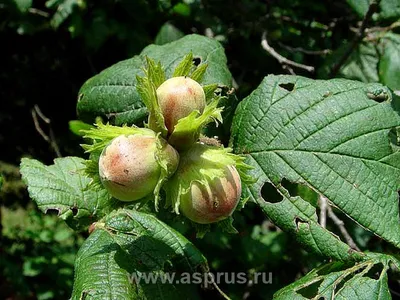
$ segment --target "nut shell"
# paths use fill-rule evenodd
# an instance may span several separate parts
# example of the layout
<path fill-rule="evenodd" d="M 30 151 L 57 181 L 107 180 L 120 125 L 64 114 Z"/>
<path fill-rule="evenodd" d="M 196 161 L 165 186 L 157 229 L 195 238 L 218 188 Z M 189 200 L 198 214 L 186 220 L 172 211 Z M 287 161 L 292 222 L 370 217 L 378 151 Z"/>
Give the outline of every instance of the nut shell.
<path fill-rule="evenodd" d="M 105 187 L 113 197 L 122 201 L 134 201 L 142 198 L 153 192 L 156 185 L 160 177 L 161 169 L 156 159 L 157 146 L 155 137 L 140 135 L 131 135 L 127 136 L 123 135 L 114 139 L 103 151 L 99 160 L 99 173 L 101 181 Z M 165 143 L 164 151 L 173 158 L 173 164 L 178 164 L 178 154 L 171 146 Z"/>
<path fill-rule="evenodd" d="M 227 166 L 225 170 L 225 177 L 221 178 L 216 178 L 209 183 L 209 187 L 195 180 L 191 185 L 189 192 L 182 197 L 180 205 L 181 212 L 188 218 L 196 223 L 205 224 L 213 223 L 225 219 L 231 215 L 235 209 L 240 199 L 241 193 L 241 183 L 240 176 L 234 166 Z"/>
<path fill-rule="evenodd" d="M 182 76 L 180 77 L 174 77 L 167 80 L 159 86 L 156 92 L 159 105 L 164 117 L 165 125 L 171 135 L 175 126 L 181 118 L 188 116 L 192 111 L 197 110 L 202 114 L 206 105 L 205 93 L 201 85 L 191 78 Z"/>

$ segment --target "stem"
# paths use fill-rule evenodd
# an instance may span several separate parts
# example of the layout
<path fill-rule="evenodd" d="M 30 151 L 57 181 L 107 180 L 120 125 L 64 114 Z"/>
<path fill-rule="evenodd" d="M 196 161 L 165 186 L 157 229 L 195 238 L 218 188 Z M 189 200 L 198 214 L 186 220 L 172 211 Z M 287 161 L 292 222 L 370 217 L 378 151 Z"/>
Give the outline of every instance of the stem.
<path fill-rule="evenodd" d="M 231 300 L 231 298 L 222 291 L 217 284 L 214 279 L 214 278 L 211 273 L 207 273 L 207 277 L 208 275 L 212 280 L 212 284 L 214 287 L 220 294 L 223 298 L 227 300 Z"/>
<path fill-rule="evenodd" d="M 326 216 L 328 204 L 327 198 L 321 195 L 319 198 L 320 212 L 320 223 L 323 228 L 326 228 Z"/>
<path fill-rule="evenodd" d="M 348 245 L 353 249 L 360 251 L 360 250 L 350 235 L 347 231 L 344 225 L 344 222 L 338 217 L 336 215 L 333 211 L 332 207 L 328 205 L 327 206 L 327 211 L 328 215 L 339 229 L 345 240 Z"/>
<path fill-rule="evenodd" d="M 286 65 L 306 70 L 309 72 L 314 72 L 315 68 L 312 66 L 305 65 L 303 64 L 297 63 L 284 57 L 278 53 L 269 45 L 267 40 L 266 37 L 266 32 L 264 32 L 262 36 L 261 46 L 262 46 L 264 50 L 265 50 L 281 63 L 282 65 Z"/>
<path fill-rule="evenodd" d="M 36 130 L 42 137 L 45 141 L 49 143 L 51 147 L 57 156 L 58 157 L 62 157 L 61 153 L 57 144 L 51 125 L 51 120 L 44 115 L 37 104 L 35 104 L 33 109 L 31 111 L 32 116 L 34 124 Z M 38 115 L 49 127 L 49 136 L 44 132 L 40 126 L 38 118 Z"/>

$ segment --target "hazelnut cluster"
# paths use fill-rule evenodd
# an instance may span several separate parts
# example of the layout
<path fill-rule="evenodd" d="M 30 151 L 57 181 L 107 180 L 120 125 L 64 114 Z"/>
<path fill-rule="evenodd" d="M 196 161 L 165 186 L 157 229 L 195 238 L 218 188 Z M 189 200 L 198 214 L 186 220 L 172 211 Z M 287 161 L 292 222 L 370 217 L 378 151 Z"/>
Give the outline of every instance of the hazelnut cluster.
<path fill-rule="evenodd" d="M 195 223 L 206 224 L 217 222 L 228 218 L 236 208 L 241 196 L 241 179 L 237 167 L 244 167 L 243 158 L 230 153 L 230 149 L 201 142 L 199 138 L 203 127 L 213 121 L 222 121 L 221 116 L 222 108 L 218 108 L 218 99 L 214 92 L 212 98 L 207 100 L 204 88 L 190 76 L 190 71 L 175 71 L 174 75 L 178 75 L 166 80 L 161 66 L 148 59 L 148 66 L 143 77 L 138 77 L 138 92 L 149 111 L 148 128 L 128 127 L 119 128 L 111 125 L 102 125 L 96 130 L 104 130 L 101 134 L 87 134 L 94 140 L 102 140 L 103 144 L 97 144 L 96 149 L 103 147 L 98 162 L 98 172 L 101 182 L 111 196 L 122 201 L 137 201 L 150 196 L 155 197 L 157 206 L 158 194 L 161 188 L 166 192 L 166 204 L 171 206 L 176 213 L 181 213 Z M 196 71 L 196 66 L 192 66 L 192 77 L 198 80 L 203 76 Z M 157 81 L 153 78 L 164 78 Z"/>

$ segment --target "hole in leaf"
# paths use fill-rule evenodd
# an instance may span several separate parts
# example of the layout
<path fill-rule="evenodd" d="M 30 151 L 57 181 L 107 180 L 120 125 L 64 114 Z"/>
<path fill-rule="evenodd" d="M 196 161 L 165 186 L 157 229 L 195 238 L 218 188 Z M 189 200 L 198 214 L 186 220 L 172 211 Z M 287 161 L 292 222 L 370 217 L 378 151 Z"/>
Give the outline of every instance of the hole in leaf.
<path fill-rule="evenodd" d="M 335 290 L 335 294 L 337 294 L 352 277 L 353 279 L 354 273 L 350 273 L 336 286 Z"/>
<path fill-rule="evenodd" d="M 81 295 L 80 299 L 84 300 L 88 298 L 87 297 L 90 295 L 90 291 L 88 291 L 84 290 Z"/>
<path fill-rule="evenodd" d="M 107 119 L 112 123 L 116 122 L 115 121 L 115 120 L 117 113 L 110 113 L 106 114 Z"/>
<path fill-rule="evenodd" d="M 74 206 L 75 207 L 72 207 L 70 208 L 72 212 L 73 216 L 76 216 L 78 212 L 78 208 Z"/>
<path fill-rule="evenodd" d="M 345 284 L 357 274 L 361 273 L 367 266 L 363 266 L 353 272 L 347 274 L 345 278 L 336 286 L 335 290 L 335 294 L 337 294 L 345 285 Z"/>
<path fill-rule="evenodd" d="M 389 96 L 386 91 L 382 90 L 376 90 L 378 91 L 368 92 L 366 93 L 367 97 L 379 103 L 383 102 L 389 99 Z"/>
<path fill-rule="evenodd" d="M 263 199 L 267 202 L 272 203 L 278 203 L 282 201 L 283 199 L 283 197 L 271 183 L 267 182 L 265 182 L 261 189 L 261 195 Z"/>
<path fill-rule="evenodd" d="M 193 63 L 196 67 L 197 66 L 201 63 L 201 58 L 199 57 L 194 57 L 193 59 Z"/>
<path fill-rule="evenodd" d="M 299 224 L 307 224 L 309 223 L 303 220 L 298 217 L 297 216 L 294 220 L 297 230 L 299 229 Z"/>
<path fill-rule="evenodd" d="M 388 135 L 390 143 L 394 146 L 400 146 L 400 130 L 396 128 L 392 128 L 394 129 L 391 129 Z"/>
<path fill-rule="evenodd" d="M 294 183 L 290 181 L 285 178 L 283 178 L 281 182 L 281 186 L 283 187 L 289 192 L 290 196 L 294 197 L 298 196 L 305 200 L 315 207 L 319 206 L 318 205 L 318 199 L 319 195 L 314 190 L 310 188 L 306 185 L 298 183 Z"/>
<path fill-rule="evenodd" d="M 50 208 L 46 210 L 45 213 L 46 214 L 53 214 L 58 216 L 60 213 L 60 209 L 54 208 Z"/>
<path fill-rule="evenodd" d="M 280 86 L 280 87 L 290 92 L 293 91 L 295 85 L 292 83 L 282 83 L 278 85 Z"/>
<path fill-rule="evenodd" d="M 301 289 L 296 291 L 299 294 L 309 299 L 314 298 L 318 293 L 318 289 L 321 284 L 323 280 L 324 279 L 321 279 Z"/>
<path fill-rule="evenodd" d="M 81 92 L 78 96 L 77 102 L 78 100 L 78 102 L 83 98 L 84 94 L 82 93 Z"/>
<path fill-rule="evenodd" d="M 334 272 L 342 271 L 352 267 L 355 265 L 355 262 L 346 263 L 342 262 L 335 262 L 322 267 L 317 273 L 318 275 L 323 276 L 331 273 Z"/>
<path fill-rule="evenodd" d="M 400 92 L 398 91 L 397 90 L 397 94 L 396 91 L 395 91 L 393 95 L 392 101 L 390 101 L 390 103 L 393 109 L 399 114 L 400 114 Z"/>
<path fill-rule="evenodd" d="M 379 280 L 380 275 L 383 269 L 383 264 L 381 263 L 374 265 L 364 276 L 368 277 L 372 279 Z"/>

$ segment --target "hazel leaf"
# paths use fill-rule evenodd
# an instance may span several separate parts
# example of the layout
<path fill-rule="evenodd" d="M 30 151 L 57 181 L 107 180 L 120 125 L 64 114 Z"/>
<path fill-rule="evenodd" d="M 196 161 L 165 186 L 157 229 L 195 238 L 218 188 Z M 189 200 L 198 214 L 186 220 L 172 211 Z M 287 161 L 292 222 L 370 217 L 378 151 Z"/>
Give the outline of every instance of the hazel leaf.
<path fill-rule="evenodd" d="M 152 80 L 158 80 L 161 78 L 151 78 L 153 77 L 151 69 L 152 69 L 151 65 L 156 65 L 151 59 L 147 58 L 148 62 L 150 62 L 148 65 L 148 69 L 145 71 L 146 75 L 145 77 L 141 77 L 137 76 L 137 88 L 138 92 L 147 108 L 150 114 L 148 127 L 157 132 L 160 132 L 163 137 L 167 136 L 168 131 L 164 123 L 164 118 L 159 105 L 157 98 L 156 90 L 156 86 Z"/>
<path fill-rule="evenodd" d="M 247 158 L 246 162 L 255 168 L 248 173 L 257 179 L 256 183 L 246 188 L 250 196 L 279 227 L 294 234 L 301 243 L 319 254 L 344 260 L 351 259 L 349 248 L 332 234 L 318 224 L 315 208 L 308 206 L 304 200 L 299 197 L 293 197 L 280 185 L 284 179 L 304 185 L 323 195 L 339 209 L 363 226 L 394 245 L 400 248 L 400 233 L 398 191 L 400 184 L 400 155 L 396 140 L 392 138 L 391 130 L 400 125 L 400 117 L 396 109 L 397 101 L 388 88 L 378 84 L 367 84 L 355 81 L 341 79 L 325 80 L 313 80 L 298 76 L 271 76 L 265 78 L 258 88 L 240 104 L 236 112 L 232 133 L 232 143 L 236 153 L 245 154 Z M 277 188 L 284 199 L 278 203 L 270 203 L 267 195 L 262 198 L 261 189 L 266 182 Z"/>
<path fill-rule="evenodd" d="M 49 211 L 57 211 L 59 217 L 66 221 L 69 226 L 76 229 L 83 229 L 91 223 L 99 219 L 112 210 L 119 206 L 118 201 L 113 200 L 104 189 L 100 189 L 91 185 L 92 179 L 84 174 L 85 164 L 84 159 L 76 157 L 55 158 L 53 165 L 47 166 L 36 160 L 25 158 L 21 159 L 21 172 L 23 181 L 27 184 L 30 197 L 36 202 L 40 210 L 45 213 Z"/>
<path fill-rule="evenodd" d="M 207 70 L 204 74 L 202 83 L 207 84 L 217 83 L 221 85 L 231 86 L 232 82 L 232 77 L 227 66 L 227 60 L 222 45 L 213 39 L 198 35 L 188 35 L 173 42 L 162 45 L 149 45 L 138 55 L 126 60 L 117 63 L 113 65 L 86 81 L 79 91 L 77 107 L 79 118 L 86 123 L 93 123 L 96 117 L 100 116 L 105 120 L 117 125 L 128 124 L 140 124 L 146 119 L 148 112 L 140 96 L 136 87 L 137 83 L 137 76 L 144 77 L 143 67 L 147 56 L 158 62 L 159 61 L 164 68 L 166 78 L 171 77 L 175 69 L 181 60 L 191 51 L 194 57 L 199 58 L 202 64 L 208 64 Z"/>
<path fill-rule="evenodd" d="M 387 272 L 389 268 L 389 264 L 397 260 L 393 257 L 379 253 L 371 253 L 364 261 L 353 264 L 345 264 L 342 262 L 331 262 L 316 268 L 300 279 L 276 292 L 273 298 L 277 300 L 296 299 L 370 299 L 391 299 L 388 283 Z M 376 269 L 378 277 L 376 278 L 368 273 L 372 268 Z"/>
<path fill-rule="evenodd" d="M 152 59 L 147 56 L 146 57 L 147 68 L 145 71 L 146 74 L 149 79 L 154 85 L 154 86 L 156 90 L 166 79 L 165 77 L 165 73 L 162 66 L 160 62 L 157 63 Z"/>
<path fill-rule="evenodd" d="M 208 65 L 209 64 L 201 64 L 189 75 L 191 76 L 189 77 L 198 82 L 200 82 L 202 81 L 207 69 Z"/>
<path fill-rule="evenodd" d="M 172 77 L 187 76 L 189 75 L 190 71 L 194 68 L 193 59 L 193 53 L 191 52 L 185 56 L 175 69 Z"/>

